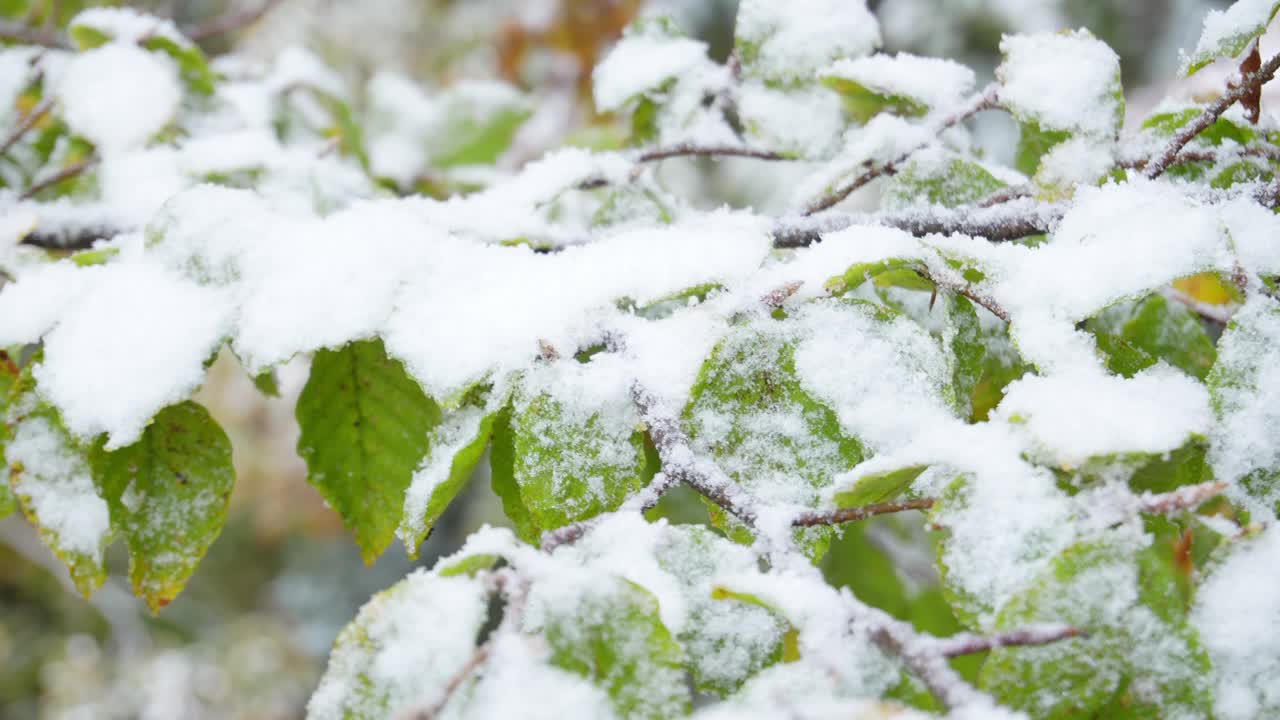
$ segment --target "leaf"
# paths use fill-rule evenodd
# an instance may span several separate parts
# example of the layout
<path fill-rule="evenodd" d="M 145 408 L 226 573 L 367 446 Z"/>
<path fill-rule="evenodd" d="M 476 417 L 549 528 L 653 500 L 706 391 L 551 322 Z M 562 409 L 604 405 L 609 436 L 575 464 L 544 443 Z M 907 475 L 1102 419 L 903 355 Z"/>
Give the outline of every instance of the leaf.
<path fill-rule="evenodd" d="M 914 466 L 897 470 L 860 477 L 852 487 L 835 495 L 835 504 L 840 507 L 855 507 L 889 501 L 906 491 L 919 475 L 924 472 L 926 466 Z"/>
<path fill-rule="evenodd" d="M 852 266 L 841 275 L 835 276 L 827 280 L 824 287 L 833 294 L 837 295 L 853 291 L 868 281 L 886 273 L 898 270 L 907 270 L 913 273 L 919 268 L 923 267 L 922 261 L 914 258 L 892 258 L 869 263 L 860 263 Z"/>
<path fill-rule="evenodd" d="M 1040 164 L 1041 158 L 1055 146 L 1068 140 L 1072 137 L 1072 133 L 1062 130 L 1045 129 L 1035 120 L 1019 123 L 1019 139 L 1015 153 L 1015 166 L 1018 171 L 1029 176 L 1034 176 Z"/>
<path fill-rule="evenodd" d="M 296 414 L 302 431 L 297 446 L 308 467 L 308 480 L 340 514 L 346 527 L 354 533 L 366 563 L 372 563 L 394 538 L 402 516 L 407 489 L 414 471 L 430 449 L 430 431 L 441 422 L 442 412 L 407 373 L 400 362 L 387 356 L 381 339 L 352 342 L 339 350 L 321 350 L 315 354 L 309 379 L 298 400 Z"/>
<path fill-rule="evenodd" d="M 1212 433 L 1210 457 L 1214 476 L 1221 481 L 1237 484 L 1250 499 L 1275 511 L 1280 511 L 1280 445 L 1276 441 L 1275 428 L 1280 427 L 1280 363 L 1276 360 L 1280 347 L 1280 303 L 1263 298 L 1253 298 L 1238 311 L 1218 342 L 1218 361 L 1208 375 L 1207 382 L 1217 422 Z"/>
<path fill-rule="evenodd" d="M 795 340 L 786 322 L 763 317 L 735 329 L 718 344 L 701 369 L 683 416 L 696 453 L 713 457 L 729 476 L 756 496 L 816 508 L 823 489 L 831 485 L 836 475 L 852 468 L 867 455 L 860 441 L 844 433 L 834 412 L 803 388 L 795 368 Z M 812 559 L 820 558 L 832 534 L 828 527 L 797 529 L 799 544 Z M 717 527 L 728 528 L 728 519 L 713 507 L 712 518 Z"/>
<path fill-rule="evenodd" d="M 19 380 L 11 390 L 11 401 L 7 413 L 8 437 L 4 449 L 11 488 L 28 520 L 38 529 L 41 539 L 68 568 L 75 588 L 86 598 L 106 580 L 105 551 L 112 538 L 112 525 L 108 505 L 94 480 L 86 455 L 87 450 L 67 431 L 56 410 L 38 399 L 31 371 L 34 360 L 24 369 Z"/>
<path fill-rule="evenodd" d="M 598 363 L 581 364 L 569 359 L 531 370 L 514 394 L 507 437 L 495 438 L 494 485 L 521 538 L 536 545 L 542 533 L 616 509 L 630 495 L 644 487 L 656 469 L 646 456 L 644 435 L 622 378 L 617 377 L 608 398 L 591 398 L 590 384 Z"/>
<path fill-rule="evenodd" d="M 417 706 L 435 701 L 442 696 L 448 683 L 475 652 L 477 639 L 489 615 L 489 594 L 481 580 L 465 576 L 444 577 L 418 570 L 387 590 L 374 596 L 338 637 L 331 652 L 327 669 L 308 705 L 307 717 L 312 720 L 380 720 L 397 716 Z"/>
<path fill-rule="evenodd" d="M 980 686 L 1011 707 L 1045 718 L 1086 717 L 1209 717 L 1211 704 L 1205 681 L 1210 662 L 1182 613 L 1171 611 L 1166 602 L 1178 592 L 1156 557 L 1143 557 L 1160 550 L 1154 546 L 1143 549 L 1121 531 L 1067 548 L 1026 591 L 1012 599 L 998 615 L 996 629 L 1003 632 L 1039 622 L 1059 622 L 1086 629 L 1090 636 L 1039 647 L 1003 648 L 992 651 L 980 674 Z M 1162 637 L 1158 656 L 1151 654 L 1150 637 Z"/>
<path fill-rule="evenodd" d="M 473 473 L 488 445 L 495 420 L 495 414 L 482 408 L 468 407 L 445 415 L 443 422 L 432 430 L 427 456 L 416 471 L 405 495 L 403 515 L 397 532 L 411 558 L 416 558 L 419 546 Z"/>
<path fill-rule="evenodd" d="M 1129 377 L 1162 360 L 1203 381 L 1216 361 L 1216 349 L 1201 320 L 1183 304 L 1171 301 L 1158 294 L 1154 294 L 1137 303 L 1122 303 L 1111 307 L 1086 322 L 1086 327 L 1097 339 L 1099 350 L 1106 356 L 1108 367 L 1113 372 Z"/>
<path fill-rule="evenodd" d="M 279 398 L 281 394 L 279 387 L 277 372 L 273 368 L 269 368 L 252 377 L 252 381 L 256 389 L 266 397 Z"/>
<path fill-rule="evenodd" d="M 949 337 L 948 345 L 954 360 L 953 380 L 957 409 L 963 417 L 971 417 L 974 412 L 973 395 L 983 376 L 986 366 L 987 345 L 984 341 L 984 333 L 974 304 L 967 298 L 955 293 L 946 293 Z"/>
<path fill-rule="evenodd" d="M 1267 26 L 1280 8 L 1280 2 L 1273 0 L 1239 0 L 1225 11 L 1210 10 L 1204 21 L 1204 27 L 1195 51 L 1188 60 L 1185 72 L 1188 77 L 1219 58 L 1232 58 L 1242 54 L 1251 43 L 1265 32 Z"/>
<path fill-rule="evenodd" d="M 16 355 L 4 350 L 0 350 L 0 461 L 4 461 L 6 445 L 10 430 L 6 419 L 12 398 L 13 387 L 18 383 L 21 371 L 16 362 Z M 17 508 L 16 501 L 12 493 L 8 479 L 7 464 L 5 464 L 0 477 L 0 519 L 12 514 Z"/>
<path fill-rule="evenodd" d="M 687 656 L 695 687 L 699 692 L 716 694 L 723 697 L 737 690 L 759 671 L 784 659 L 784 636 L 794 629 L 771 609 L 744 602 L 724 602 L 713 597 L 712 583 L 720 576 L 756 570 L 757 561 L 753 553 L 718 536 L 708 528 L 695 526 L 671 527 L 654 554 L 660 567 L 677 580 L 681 598 L 686 604 L 688 616 L 677 637 Z"/>
<path fill-rule="evenodd" d="M 129 546 L 130 576 L 135 594 L 144 598 L 154 613 L 172 601 L 180 592 L 225 523 L 235 478 L 230 440 L 202 406 L 190 401 L 165 408 L 157 415 L 135 444 L 110 452 L 103 449 L 105 438 L 99 440 L 88 455 L 93 475 L 110 510 L 112 525 Z"/>
<path fill-rule="evenodd" d="M 587 678 L 608 692 L 619 717 L 631 720 L 643 718 L 664 719 L 687 714 L 690 708 L 690 698 L 684 678 L 684 654 L 660 619 L 657 601 L 646 589 L 620 578 L 605 576 L 592 579 L 591 585 L 566 595 L 556 590 L 542 607 L 537 588 L 530 595 L 531 614 L 540 618 L 529 630 L 542 633 L 551 648 L 551 664 Z"/>
<path fill-rule="evenodd" d="M 535 543 L 540 540 L 542 529 L 536 524 L 521 494 L 515 478 L 515 466 L 516 458 L 515 435 L 511 422 L 512 410 L 507 406 L 497 414 L 494 421 L 490 454 L 492 488 L 501 501 L 505 515 L 513 524 L 516 534 L 527 542 Z"/>
<path fill-rule="evenodd" d="M 429 138 L 428 149 L 432 166 L 439 168 L 470 165 L 492 165 L 508 148 L 516 132 L 532 114 L 528 101 L 512 90 L 495 97 L 494 87 L 488 84 L 476 83 L 463 83 L 447 90 L 441 99 L 444 106 L 442 121 Z"/>
<path fill-rule="evenodd" d="M 476 554 L 467 556 L 455 562 L 440 567 L 435 571 L 442 577 L 451 577 L 463 575 L 473 577 L 479 573 L 493 568 L 501 559 L 498 555 L 490 554 Z"/>
<path fill-rule="evenodd" d="M 198 46 L 191 42 L 180 43 L 161 34 L 155 34 L 141 41 L 141 46 L 150 51 L 159 52 L 168 56 L 176 63 L 182 80 L 189 89 L 201 95 L 210 96 L 215 92 L 215 76 L 209 65 L 208 61 Z"/>
<path fill-rule="evenodd" d="M 957 155 L 940 156 L 927 154 L 924 158 L 917 157 L 910 160 L 889 180 L 883 200 L 885 209 L 894 210 L 925 206 L 957 207 L 977 203 L 1007 185 L 979 163 Z"/>

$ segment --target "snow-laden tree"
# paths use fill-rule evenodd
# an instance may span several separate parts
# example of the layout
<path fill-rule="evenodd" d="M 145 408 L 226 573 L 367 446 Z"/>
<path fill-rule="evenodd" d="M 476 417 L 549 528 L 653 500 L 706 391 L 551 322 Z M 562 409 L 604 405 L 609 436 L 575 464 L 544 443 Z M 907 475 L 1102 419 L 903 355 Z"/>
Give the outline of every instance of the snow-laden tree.
<path fill-rule="evenodd" d="M 538 104 L 506 84 L 466 81 L 430 92 L 391 72 L 374 76 L 359 99 L 317 56 L 293 49 L 264 64 L 234 54 L 210 59 L 173 23 L 127 10 L 86 9 L 66 26 L 0 27 L 20 42 L 0 50 L 1 202 L 0 380 L 4 394 L 2 515 L 20 508 L 86 595 L 103 581 L 105 548 L 123 539 L 135 592 L 157 611 L 176 597 L 221 529 L 234 480 L 229 439 L 193 397 L 214 354 L 228 347 L 268 394 L 280 364 L 310 354 L 310 378 L 296 405 L 310 481 L 339 515 L 370 562 L 398 538 L 412 555 L 485 458 L 513 529 L 482 529 L 460 551 L 373 598 L 341 636 L 309 708 L 312 718 L 669 717 L 1061 717 L 1264 718 L 1280 712 L 1280 370 L 1279 129 L 1259 98 L 1280 67 L 1258 44 L 1280 1 L 1244 0 L 1209 16 L 1182 72 L 1229 63 L 1227 84 L 1202 102 L 1170 100 L 1126 133 L 1119 56 L 1086 29 L 1004 36 L 994 82 L 951 60 L 880 53 L 881 31 L 861 0 L 742 0 L 730 60 L 720 65 L 668 17 L 637 20 L 594 71 L 594 104 L 630 128 L 626 149 L 560 148 L 512 173 L 497 168 Z M 659 165 L 732 161 L 740 174 L 790 173 L 779 214 L 700 206 Z M 1008 114 L 1019 129 L 1012 168 L 986 161 L 965 123 L 986 112 Z M 832 542 L 859 544 L 859 564 L 818 568 Z M 701 497 L 705 523 L 673 521 L 679 494 Z"/>

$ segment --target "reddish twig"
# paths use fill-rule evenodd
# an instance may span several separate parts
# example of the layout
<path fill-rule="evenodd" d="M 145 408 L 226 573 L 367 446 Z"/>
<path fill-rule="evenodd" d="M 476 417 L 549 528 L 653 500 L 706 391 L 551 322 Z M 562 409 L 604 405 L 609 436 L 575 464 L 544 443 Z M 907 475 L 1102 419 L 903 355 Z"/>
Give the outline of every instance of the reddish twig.
<path fill-rule="evenodd" d="M 939 649 L 944 656 L 951 658 L 975 654 L 1003 647 L 1041 646 L 1088 635 L 1082 630 L 1071 626 L 1061 625 L 1046 626 L 1026 628 L 992 636 L 983 636 L 964 634 L 939 639 Z"/>
<path fill-rule="evenodd" d="M 792 521 L 792 527 L 810 527 L 832 525 L 861 521 L 877 516 L 915 510 L 930 509 L 937 502 L 932 497 L 898 502 L 886 502 L 854 507 L 841 508 L 827 511 L 807 511 L 799 514 Z"/>
<path fill-rule="evenodd" d="M 53 100 L 46 99 L 41 102 L 20 120 L 8 137 L 0 145 L 0 155 L 4 155 L 16 144 L 49 113 L 53 105 Z"/>
<path fill-rule="evenodd" d="M 1146 493 L 1137 497 L 1138 509 L 1142 512 L 1157 514 L 1170 514 L 1193 509 L 1225 491 L 1228 487 L 1227 483 L 1218 480 L 1204 483 L 1182 487 L 1166 493 L 1158 494 Z"/>

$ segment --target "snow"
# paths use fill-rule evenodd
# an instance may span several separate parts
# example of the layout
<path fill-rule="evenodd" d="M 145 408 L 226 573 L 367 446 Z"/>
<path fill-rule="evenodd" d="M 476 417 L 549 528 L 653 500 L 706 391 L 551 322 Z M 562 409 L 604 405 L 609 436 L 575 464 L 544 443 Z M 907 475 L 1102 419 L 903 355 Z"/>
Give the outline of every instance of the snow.
<path fill-rule="evenodd" d="M 757 73 L 764 79 L 782 81 L 808 80 L 820 69 L 838 59 L 858 57 L 869 54 L 881 44 L 878 22 L 866 7 L 864 0 L 799 0 L 783 4 L 768 0 L 744 0 L 739 6 L 735 34 L 740 44 L 750 48 L 743 58 L 748 71 Z"/>
<path fill-rule="evenodd" d="M 874 166 L 890 162 L 933 141 L 935 134 L 923 125 L 912 123 L 895 115 L 879 114 L 870 120 L 866 126 L 852 128 L 845 134 L 844 145 L 833 160 L 799 184 L 793 192 L 793 205 L 802 206 L 824 196 Z"/>
<path fill-rule="evenodd" d="M 705 43 L 687 38 L 645 33 L 632 33 L 626 35 L 595 69 L 593 87 L 597 110 L 604 112 L 615 112 L 640 95 L 658 90 L 670 80 L 679 78 L 707 63 Z"/>
<path fill-rule="evenodd" d="M 1280 564 L 1280 528 L 1272 524 L 1256 536 L 1238 541 L 1222 561 L 1211 568 L 1206 579 L 1199 587 L 1190 619 L 1213 662 L 1213 678 L 1216 685 L 1214 714 L 1224 720 L 1243 720 L 1265 716 L 1280 710 L 1280 687 L 1273 681 L 1280 671 L 1280 638 L 1274 630 L 1280 623 L 1280 597 L 1270 570 Z"/>
<path fill-rule="evenodd" d="M 1037 122 L 1042 128 L 1084 133 L 1096 137 L 1115 136 L 1123 116 L 1123 97 L 1120 93 L 1120 58 L 1105 44 L 1086 31 L 1005 36 L 999 46 L 1005 58 L 995 73 L 1000 82 L 999 98 L 1020 120 Z"/>
<path fill-rule="evenodd" d="M 1225 10 L 1210 9 L 1204 18 L 1202 32 L 1193 55 L 1186 63 L 1192 70 L 1217 58 L 1238 52 L 1250 37 L 1261 35 L 1275 14 L 1278 6 L 1275 0 L 1236 0 Z"/>
<path fill-rule="evenodd" d="M 882 96 L 908 99 L 928 109 L 940 108 L 945 109 L 958 104 L 973 90 L 976 81 L 974 72 L 966 66 L 944 59 L 921 57 L 907 53 L 900 53 L 893 56 L 882 54 L 854 59 L 839 60 L 821 72 L 821 77 L 848 80 Z"/>
<path fill-rule="evenodd" d="M 52 538 L 51 544 L 59 551 L 77 556 L 77 562 L 87 562 L 101 568 L 111 529 L 107 503 L 99 494 L 84 456 L 69 444 L 66 434 L 44 415 L 34 415 L 18 422 L 4 449 L 4 457 L 9 466 L 23 468 L 15 477 L 14 489 L 26 508 L 37 520 L 42 532 Z"/>
<path fill-rule="evenodd" d="M 106 153 L 141 146 L 174 119 L 182 98 L 182 90 L 176 65 L 165 55 L 149 52 L 131 44 L 114 42 L 76 55 L 67 65 L 55 89 L 63 110 L 63 117 L 74 132 L 85 137 Z"/>
<path fill-rule="evenodd" d="M 64 306 L 59 322 L 44 336 L 45 361 L 34 371 L 42 394 L 59 409 L 68 429 L 84 439 L 108 432 L 108 450 L 133 443 L 158 410 L 189 397 L 204 380 L 204 365 L 229 330 L 233 312 L 227 297 L 219 290 L 196 285 L 153 263 L 141 259 L 89 270 L 83 291 Z"/>
<path fill-rule="evenodd" d="M 86 9 L 77 14 L 70 22 L 70 28 L 86 28 L 96 30 L 120 44 L 136 45 L 150 37 L 162 37 L 172 41 L 183 47 L 191 47 L 191 42 L 182 34 L 171 20 L 144 13 L 132 8 L 99 7 Z"/>

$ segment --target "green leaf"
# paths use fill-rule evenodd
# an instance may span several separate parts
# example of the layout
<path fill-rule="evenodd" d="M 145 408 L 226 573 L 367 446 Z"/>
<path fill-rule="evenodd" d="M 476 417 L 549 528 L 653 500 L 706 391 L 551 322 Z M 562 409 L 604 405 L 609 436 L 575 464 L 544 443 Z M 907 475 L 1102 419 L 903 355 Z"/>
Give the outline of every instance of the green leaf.
<path fill-rule="evenodd" d="M 1041 158 L 1053 147 L 1071 138 L 1072 134 L 1068 131 L 1043 128 L 1037 121 L 1029 120 L 1019 124 L 1020 135 L 1015 154 L 1015 166 L 1018 171 L 1029 176 L 1035 175 L 1040 163 Z"/>
<path fill-rule="evenodd" d="M 1182 614 L 1168 606 L 1169 598 L 1179 596 L 1171 576 L 1156 557 L 1143 557 L 1160 551 L 1159 547 L 1138 548 L 1133 537 L 1113 534 L 1067 548 L 1026 591 L 1012 599 L 998 615 L 996 629 L 1002 632 L 1041 622 L 1061 622 L 1088 630 L 1089 636 L 1040 647 L 1002 648 L 992 652 L 981 672 L 980 685 L 1009 706 L 1043 718 L 1088 717 L 1209 717 L 1212 704 L 1205 684 L 1210 662 Z M 1159 657 L 1150 655 L 1150 637 L 1162 637 Z"/>
<path fill-rule="evenodd" d="M 1276 443 L 1274 429 L 1280 426 L 1280 366 L 1277 362 L 1277 350 L 1280 346 L 1280 303 L 1259 297 L 1252 299 L 1238 311 L 1218 342 L 1218 361 L 1208 375 L 1207 381 L 1217 422 L 1211 439 L 1213 474 L 1220 480 L 1238 485 L 1253 500 L 1270 509 L 1280 512 L 1280 444 Z"/>
<path fill-rule="evenodd" d="M 277 398 L 281 397 L 277 374 L 274 369 L 269 368 L 252 377 L 252 381 L 256 389 L 267 397 Z"/>
<path fill-rule="evenodd" d="M 1238 124 L 1226 118 L 1220 118 L 1197 136 L 1193 142 L 1204 142 L 1212 146 L 1219 146 L 1228 139 L 1245 147 L 1258 136 L 1252 129 Z M 1150 130 L 1162 137 L 1171 137 L 1189 123 L 1202 115 L 1207 108 L 1196 106 L 1177 111 L 1157 113 L 1147 118 L 1142 125 L 1143 129 Z"/>
<path fill-rule="evenodd" d="M 415 469 L 430 450 L 430 432 L 443 417 L 439 407 L 406 372 L 400 362 L 387 356 L 381 339 L 352 342 L 339 350 L 321 350 L 315 354 L 309 379 L 299 398 L 296 413 L 301 429 L 298 448 L 308 467 L 308 480 L 340 514 L 346 527 L 354 533 L 366 563 L 372 563 L 393 540 L 403 512 L 406 491 Z"/>
<path fill-rule="evenodd" d="M 946 293 L 949 331 L 949 348 L 954 359 L 953 382 L 955 389 L 957 409 L 963 417 L 972 417 L 974 410 L 973 396 L 983 376 L 986 365 L 987 346 L 984 340 L 984 332 L 974 304 L 967 298 L 955 293 Z"/>
<path fill-rule="evenodd" d="M 4 448 L 11 488 L 28 520 L 38 529 L 41 539 L 69 569 L 71 578 L 78 591 L 87 598 L 106 578 L 105 551 L 113 536 L 109 506 L 94 480 L 86 454 L 88 450 L 67 431 L 55 409 L 39 400 L 31 372 L 32 360 L 12 389 L 11 402 L 7 411 L 8 438 Z"/>
<path fill-rule="evenodd" d="M 13 399 L 12 392 L 20 377 L 21 371 L 16 362 L 15 354 L 0 349 L 0 462 L 5 458 L 5 449 L 10 430 L 6 419 L 9 406 Z M 0 506 L 0 519 L 12 514 L 18 507 L 9 484 L 7 464 L 0 469 Z"/>
<path fill-rule="evenodd" d="M 1185 73 L 1188 77 L 1219 58 L 1233 58 L 1243 53 L 1250 43 L 1264 33 L 1271 20 L 1280 8 L 1280 2 L 1271 2 L 1252 0 L 1240 0 L 1224 11 L 1210 10 L 1204 22 L 1204 28 L 1194 53 L 1189 58 Z"/>
<path fill-rule="evenodd" d="M 753 553 L 718 536 L 708 528 L 696 526 L 671 527 L 655 554 L 660 567 L 675 578 L 689 616 L 677 638 L 687 655 L 689 667 L 697 691 L 725 696 L 739 689 L 742 684 L 761 670 L 782 660 L 784 655 L 784 637 L 792 628 L 771 609 L 743 602 L 724 602 L 714 598 L 712 584 L 718 577 L 757 570 L 757 560 Z"/>
<path fill-rule="evenodd" d="M 701 369 L 683 416 L 696 452 L 713 457 L 729 476 L 757 495 L 815 508 L 835 476 L 854 467 L 867 456 L 860 441 L 844 433 L 834 412 L 803 388 L 795 369 L 795 341 L 786 322 L 763 317 L 733 330 L 714 350 Z M 804 551 L 814 559 L 820 557 L 831 537 L 830 527 L 799 529 L 796 535 Z M 714 509 L 711 517 L 718 527 L 727 528 L 728 519 Z"/>
<path fill-rule="evenodd" d="M 447 414 L 442 423 L 432 430 L 427 456 L 414 474 L 413 479 L 406 492 L 403 516 L 397 532 L 410 556 L 416 558 L 419 547 L 452 501 L 462 489 L 482 457 L 490 439 L 495 421 L 495 414 L 482 408 L 467 407 Z"/>
<path fill-rule="evenodd" d="M 1183 304 L 1170 301 L 1160 294 L 1153 294 L 1141 302 L 1116 304 L 1086 322 L 1086 328 L 1094 335 L 1111 371 L 1129 377 L 1162 360 L 1201 380 L 1205 378 L 1217 359 L 1213 342 L 1200 319 Z"/>
<path fill-rule="evenodd" d="M 190 401 L 162 409 L 135 444 L 110 452 L 104 450 L 105 438 L 98 440 L 88 457 L 94 477 L 109 506 L 113 526 L 129 545 L 130 575 L 135 594 L 144 598 L 153 612 L 169 604 L 180 592 L 225 523 L 235 477 L 230 440 L 202 406 Z"/>
<path fill-rule="evenodd" d="M 915 275 L 916 269 L 923 267 L 923 262 L 915 258 L 892 258 L 870 263 L 861 263 L 853 265 L 841 275 L 835 276 L 826 281 L 825 288 L 833 294 L 837 295 L 853 291 L 865 283 L 886 273 L 901 270 L 908 271 Z"/>
<path fill-rule="evenodd" d="M 478 638 L 489 617 L 489 592 L 481 580 L 463 575 L 444 577 L 418 570 L 387 590 L 375 595 L 336 639 L 324 676 L 308 705 L 308 717 L 353 720 L 381 720 L 398 716 L 444 697 L 448 684 L 474 654 Z"/>
<path fill-rule="evenodd" d="M 637 429 L 638 420 L 624 386 L 606 403 L 598 404 L 580 399 L 589 392 L 584 385 L 594 363 L 583 365 L 572 359 L 533 369 L 515 393 L 508 425 L 495 425 L 494 450 L 492 454 L 494 486 L 521 538 L 536 545 L 542 533 L 616 509 L 627 497 L 645 486 L 655 470 L 646 456 L 644 434 Z"/>
<path fill-rule="evenodd" d="M 451 577 L 464 575 L 472 578 L 479 573 L 493 568 L 501 559 L 498 555 L 490 554 L 474 554 L 448 564 L 444 564 L 435 571 L 442 577 Z"/>
<path fill-rule="evenodd" d="M 889 501 L 906 491 L 919 475 L 924 472 L 926 466 L 915 466 L 862 477 L 850 488 L 835 495 L 835 504 L 840 507 L 853 507 Z"/>
<path fill-rule="evenodd" d="M 178 67 L 181 78 L 188 88 L 201 95 L 212 95 L 215 91 L 215 77 L 203 52 L 192 42 L 181 43 L 163 35 L 157 34 L 149 37 L 141 42 L 141 46 L 150 51 L 160 52 L 170 57 Z"/>
<path fill-rule="evenodd" d="M 98 28 L 80 23 L 72 23 L 68 28 L 69 37 L 78 50 L 87 51 L 104 45 L 112 40 L 113 36 Z"/>
<path fill-rule="evenodd" d="M 608 692 L 618 716 L 630 720 L 645 718 L 664 719 L 687 714 L 690 708 L 690 699 L 685 680 L 684 653 L 660 619 L 657 600 L 646 589 L 620 578 L 607 576 L 592 580 L 591 586 L 569 595 L 554 592 L 554 601 L 538 608 L 536 590 L 531 596 L 531 605 L 542 611 L 541 627 L 533 626 L 531 630 L 541 630 L 551 650 L 550 662 L 554 665 L 587 678 Z"/>
<path fill-rule="evenodd" d="M 1008 184 L 996 177 L 980 163 L 954 155 L 941 158 L 936 156 L 910 159 L 889 181 L 884 193 L 884 209 L 894 210 L 923 206 L 935 206 L 956 207 L 979 202 Z"/>
<path fill-rule="evenodd" d="M 449 89 L 441 99 L 444 104 L 443 121 L 429 140 L 428 150 L 432 166 L 439 168 L 470 165 L 491 165 L 507 150 L 516 132 L 532 114 L 528 101 L 524 97 L 513 91 L 495 101 L 493 89 L 485 85 L 462 84 Z"/>
<path fill-rule="evenodd" d="M 886 112 L 909 117 L 918 117 L 927 114 L 929 107 L 913 98 L 889 93 L 879 92 L 851 79 L 828 74 L 819 75 L 822 84 L 839 94 L 843 102 L 845 110 L 854 121 L 860 125 L 864 125 L 875 115 Z"/>

